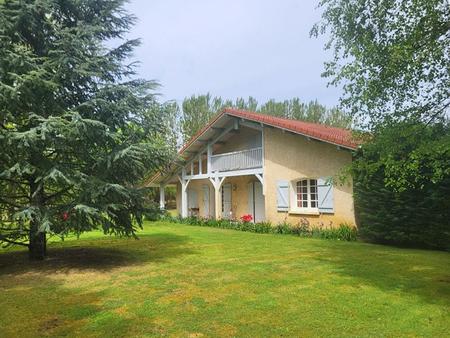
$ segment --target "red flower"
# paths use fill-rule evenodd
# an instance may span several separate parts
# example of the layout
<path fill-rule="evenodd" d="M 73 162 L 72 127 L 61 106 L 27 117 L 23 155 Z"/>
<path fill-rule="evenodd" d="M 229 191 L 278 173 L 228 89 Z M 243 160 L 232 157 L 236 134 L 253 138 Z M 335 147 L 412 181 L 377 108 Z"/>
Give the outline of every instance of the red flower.
<path fill-rule="evenodd" d="M 63 221 L 67 221 L 69 217 L 69 213 L 68 212 L 64 212 L 63 211 L 62 216 Z"/>
<path fill-rule="evenodd" d="M 244 222 L 247 223 L 247 222 L 251 222 L 253 219 L 252 215 L 248 214 L 244 215 L 239 218 Z"/>

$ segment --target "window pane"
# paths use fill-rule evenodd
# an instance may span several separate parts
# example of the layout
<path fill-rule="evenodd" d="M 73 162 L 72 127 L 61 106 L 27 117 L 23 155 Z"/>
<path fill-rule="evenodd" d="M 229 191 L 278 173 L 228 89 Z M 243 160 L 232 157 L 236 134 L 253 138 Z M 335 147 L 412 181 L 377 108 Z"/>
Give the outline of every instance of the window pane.
<path fill-rule="evenodd" d="M 308 198 L 307 185 L 307 180 L 301 180 L 296 183 L 296 191 L 297 207 L 304 208 L 302 207 L 307 207 L 308 201 L 307 203 Z"/>
<path fill-rule="evenodd" d="M 310 202 L 311 208 L 316 208 L 318 207 L 318 203 L 317 184 L 317 180 L 315 179 L 311 179 L 309 183 L 310 183 Z"/>

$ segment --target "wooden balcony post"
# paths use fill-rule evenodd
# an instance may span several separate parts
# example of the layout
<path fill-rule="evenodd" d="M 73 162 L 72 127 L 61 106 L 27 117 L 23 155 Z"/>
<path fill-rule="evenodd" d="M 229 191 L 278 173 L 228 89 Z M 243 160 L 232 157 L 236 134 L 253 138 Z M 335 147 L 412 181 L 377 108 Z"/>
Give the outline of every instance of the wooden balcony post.
<path fill-rule="evenodd" d="M 212 149 L 212 145 L 210 142 L 207 147 L 207 174 L 210 175 L 211 175 L 211 163 Z"/>

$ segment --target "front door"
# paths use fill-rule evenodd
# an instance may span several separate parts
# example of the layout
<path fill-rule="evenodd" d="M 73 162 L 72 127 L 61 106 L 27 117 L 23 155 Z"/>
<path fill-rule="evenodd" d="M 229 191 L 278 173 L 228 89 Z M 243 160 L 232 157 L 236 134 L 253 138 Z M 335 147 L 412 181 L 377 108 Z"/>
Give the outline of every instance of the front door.
<path fill-rule="evenodd" d="M 254 222 L 261 222 L 265 220 L 265 203 L 262 186 L 261 182 L 252 182 L 248 184 L 248 211 L 250 215 L 252 215 Z"/>
<path fill-rule="evenodd" d="M 197 191 L 194 189 L 189 188 L 187 189 L 188 201 L 188 210 L 189 216 L 198 216 L 199 205 Z"/>
<path fill-rule="evenodd" d="M 222 196 L 222 218 L 227 219 L 233 218 L 232 217 L 232 202 L 231 200 L 232 188 L 231 184 L 227 183 L 229 184 L 224 184 L 221 189 L 222 189 L 221 198 Z"/>
<path fill-rule="evenodd" d="M 203 200 L 202 198 L 203 204 L 203 217 L 208 218 L 210 217 L 210 190 L 209 186 L 205 184 L 202 188 L 203 194 Z"/>

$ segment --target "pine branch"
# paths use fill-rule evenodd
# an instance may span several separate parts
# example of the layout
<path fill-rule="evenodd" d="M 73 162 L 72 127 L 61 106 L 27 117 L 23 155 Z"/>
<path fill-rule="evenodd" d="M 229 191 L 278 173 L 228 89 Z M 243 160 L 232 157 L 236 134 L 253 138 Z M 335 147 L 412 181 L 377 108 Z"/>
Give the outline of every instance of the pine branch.
<path fill-rule="evenodd" d="M 23 242 L 19 242 L 12 240 L 9 239 L 2 235 L 0 235 L 0 241 L 1 241 L 11 244 L 15 245 L 19 245 L 27 247 L 29 247 L 29 244 L 27 244 Z"/>
<path fill-rule="evenodd" d="M 63 194 L 67 192 L 75 186 L 72 185 L 55 193 L 44 197 L 44 202 L 47 202 L 54 198 L 56 198 L 63 195 Z"/>

